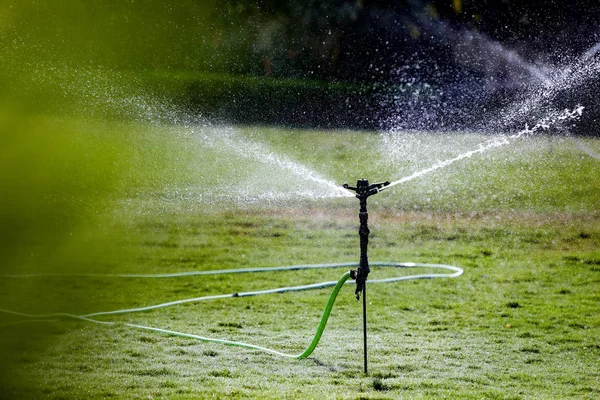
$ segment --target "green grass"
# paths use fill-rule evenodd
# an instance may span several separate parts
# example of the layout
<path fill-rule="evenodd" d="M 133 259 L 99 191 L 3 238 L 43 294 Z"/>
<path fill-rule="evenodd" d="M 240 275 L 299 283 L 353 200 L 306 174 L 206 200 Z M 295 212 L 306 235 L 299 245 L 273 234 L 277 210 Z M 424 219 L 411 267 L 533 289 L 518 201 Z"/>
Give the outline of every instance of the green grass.
<path fill-rule="evenodd" d="M 596 398 L 600 396 L 600 250 L 600 163 L 559 138 L 525 139 L 396 187 L 370 199 L 370 260 L 447 263 L 463 267 L 466 274 L 456 279 L 418 281 L 369 287 L 370 376 L 362 374 L 361 308 L 350 287 L 343 289 L 321 342 L 309 360 L 290 360 L 259 352 L 155 334 L 121 326 L 111 327 L 72 321 L 33 323 L 0 327 L 0 397 L 5 398 L 445 398 Z M 2 176 L 2 263 L 5 273 L 66 272 L 123 273 L 166 272 L 358 261 L 358 202 L 354 199 L 296 199 L 249 202 L 255 193 L 294 191 L 299 183 L 313 190 L 315 185 L 287 170 L 257 161 L 247 152 L 256 142 L 265 151 L 297 162 L 338 183 L 364 177 L 374 180 L 394 180 L 475 147 L 487 138 L 473 134 L 406 136 L 396 141 L 393 156 L 378 134 L 362 132 L 326 132 L 261 128 L 212 129 L 38 117 L 4 142 Z M 137 279 L 50 277 L 23 279 L 0 278 L 0 308 L 32 313 L 86 313 L 148 305 L 185 298 L 338 279 L 342 269 L 265 274 L 145 280 Z M 310 341 L 330 291 L 326 290 L 248 298 L 224 299 L 104 319 L 136 323 L 200 335 L 247 342 L 299 354 Z M 372 279 L 402 272 L 373 268 Z M 600 141 L 586 138 L 586 144 L 598 152 Z M 245 202 L 235 195 L 238 187 L 245 189 Z M 17 318 L 0 314 L 0 325 Z M 9 131 L 11 118 L 5 114 L 4 130 Z"/>

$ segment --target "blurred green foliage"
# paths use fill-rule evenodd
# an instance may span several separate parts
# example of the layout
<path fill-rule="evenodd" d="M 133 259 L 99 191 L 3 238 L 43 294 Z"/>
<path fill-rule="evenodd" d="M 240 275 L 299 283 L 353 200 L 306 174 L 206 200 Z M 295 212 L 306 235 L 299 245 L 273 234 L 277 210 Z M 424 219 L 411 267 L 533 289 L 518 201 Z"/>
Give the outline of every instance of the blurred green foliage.
<path fill-rule="evenodd" d="M 43 118 L 14 111 L 10 114 L 5 107 L 0 118 L 0 136 L 2 143 L 0 147 L 0 190 L 3 194 L 0 200 L 0 245 L 3 249 L 0 259 L 6 269 L 30 260 L 32 253 L 31 247 L 37 248 L 36 260 L 43 263 L 49 261 L 45 257 L 64 243 L 86 221 L 99 213 L 99 204 L 114 185 L 120 174 L 110 152 L 106 152 L 107 145 L 98 138 L 89 137 L 84 131 L 84 127 L 55 118 Z"/>
<path fill-rule="evenodd" d="M 152 70 L 197 71 L 264 74 L 264 57 L 277 58 L 273 51 L 287 55 L 289 42 L 288 31 L 293 27 L 287 16 L 288 27 L 282 25 L 283 14 L 254 2 L 242 2 L 207 0 L 198 1 L 186 0 L 174 2 L 152 1 L 124 1 L 112 0 L 99 2 L 78 0 L 44 1 L 19 1 L 9 0 L 0 5 L 0 45 L 3 50 L 4 66 L 21 72 L 25 68 L 33 70 L 51 65 L 58 67 L 64 65 L 134 70 Z M 273 29 L 277 29 L 281 44 L 273 43 Z"/>
<path fill-rule="evenodd" d="M 108 195 L 118 180 L 121 172 L 100 140 L 86 137 L 85 130 L 77 123 L 67 123 L 59 119 L 36 116 L 14 105 L 3 102 L 0 115 L 0 270 L 2 274 L 27 273 L 31 271 L 61 273 L 76 273 L 87 272 L 94 263 L 94 258 L 109 250 L 97 224 L 106 210 Z M 4 305 L 31 311 L 42 308 L 56 309 L 72 302 L 81 302 L 82 295 L 74 296 L 70 287 L 46 285 L 43 281 L 17 282 L 3 287 L 3 294 L 12 301 Z M 5 336 L 6 330 L 0 331 L 0 352 L 6 357 L 33 335 L 46 330 L 42 328 Z M 3 361 L 0 373 L 0 387 L 2 387 L 3 370 L 12 366 Z M 47 291 L 61 293 L 66 297 L 60 300 L 51 295 L 46 295 Z M 30 301 L 19 301 L 20 296 L 26 296 Z"/>
<path fill-rule="evenodd" d="M 0 90 L 5 101 L 35 113 L 70 114 L 118 119 L 157 120 L 168 115 L 192 113 L 203 117 L 236 122 L 269 124 L 288 123 L 304 126 L 360 126 L 365 122 L 363 109 L 373 88 L 357 85 L 308 78 L 324 76 L 307 74 L 309 70 L 325 70 L 318 65 L 300 65 L 324 58 L 319 54 L 297 56 L 288 50 L 296 28 L 288 15 L 277 7 L 260 7 L 252 2 L 183 1 L 172 4 L 157 1 L 141 2 L 63 0 L 59 3 L 47 1 L 11 1 L 0 5 Z M 309 40 L 300 40 L 297 46 L 307 50 L 321 48 L 316 36 Z"/>
<path fill-rule="evenodd" d="M 61 65 L 75 63 L 113 67 L 154 67 L 169 68 L 208 62 L 208 42 L 215 28 L 213 16 L 216 2 L 207 1 L 197 2 L 192 1 L 166 2 L 153 1 L 145 2 L 104 1 L 99 2 L 72 0 L 63 0 L 59 2 L 45 1 L 10 1 L 1 6 L 4 21 L 3 42 L 11 50 L 9 54 L 17 64 L 23 62 Z"/>

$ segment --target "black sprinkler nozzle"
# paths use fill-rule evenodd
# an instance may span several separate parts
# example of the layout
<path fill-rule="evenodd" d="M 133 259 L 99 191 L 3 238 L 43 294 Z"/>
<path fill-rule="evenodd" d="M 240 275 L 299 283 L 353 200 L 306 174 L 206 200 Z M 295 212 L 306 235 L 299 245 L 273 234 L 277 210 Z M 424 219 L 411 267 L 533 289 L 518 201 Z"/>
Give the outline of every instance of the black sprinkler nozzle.
<path fill-rule="evenodd" d="M 359 214 L 360 222 L 359 234 L 360 238 L 360 247 L 361 251 L 359 267 L 353 275 L 357 285 L 356 290 L 356 296 L 359 300 L 361 292 L 363 292 L 368 275 L 370 271 L 367 254 L 368 238 L 370 232 L 368 226 L 367 198 L 372 195 L 378 193 L 390 184 L 388 181 L 379 183 L 370 184 L 367 179 L 358 179 L 355 187 L 351 187 L 346 183 L 342 184 L 345 189 L 351 190 L 356 192 L 356 196 L 360 201 L 360 210 Z"/>
<path fill-rule="evenodd" d="M 364 199 L 379 192 L 391 183 L 387 181 L 378 183 L 370 184 L 368 180 L 364 179 L 359 179 L 357 182 L 356 187 L 351 187 L 346 183 L 342 184 L 345 189 L 351 190 L 356 192 L 356 197 L 360 199 Z"/>

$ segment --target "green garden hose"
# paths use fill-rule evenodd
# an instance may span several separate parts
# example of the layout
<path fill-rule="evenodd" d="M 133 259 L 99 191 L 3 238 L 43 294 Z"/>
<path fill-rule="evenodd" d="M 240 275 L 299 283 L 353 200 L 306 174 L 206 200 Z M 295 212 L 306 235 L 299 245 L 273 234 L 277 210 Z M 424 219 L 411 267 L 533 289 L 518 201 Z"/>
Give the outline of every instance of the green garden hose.
<path fill-rule="evenodd" d="M 331 281 L 312 284 L 255 291 L 207 296 L 185 299 L 144 307 L 92 313 L 83 315 L 77 315 L 65 313 L 57 313 L 41 315 L 27 314 L 8 310 L 0 309 L 0 312 L 26 318 L 28 319 L 1 325 L 5 326 L 29 322 L 66 320 L 67 319 L 84 321 L 107 325 L 119 325 L 161 333 L 173 336 L 188 338 L 202 341 L 222 344 L 266 352 L 280 356 L 301 359 L 307 358 L 315 349 L 323 333 L 338 294 L 345 283 L 355 283 L 348 280 L 351 272 L 345 272 L 338 281 Z M 119 324 L 115 322 L 100 321 L 91 317 L 149 311 L 186 303 L 234 297 L 244 297 L 287 292 L 319 289 L 334 286 L 314 336 L 310 344 L 305 351 L 297 355 L 292 355 L 267 348 L 241 342 L 205 337 L 147 326 L 128 323 Z M 82 276 L 128 278 L 166 278 L 242 273 L 272 272 L 309 269 L 357 267 L 359 263 L 340 263 L 336 264 L 323 264 L 288 266 L 265 268 L 252 268 L 210 271 L 199 271 L 165 274 L 122 274 L 100 275 L 96 274 L 74 275 L 45 274 L 11 275 L 0 276 L 2 278 L 24 278 L 56 276 Z M 405 276 L 375 280 L 368 280 L 369 284 L 395 282 L 405 280 L 459 277 L 463 272 L 462 268 L 441 264 L 378 262 L 372 262 L 372 266 L 403 268 L 410 268 L 419 267 L 445 269 L 454 272 L 450 274 L 428 274 Z"/>

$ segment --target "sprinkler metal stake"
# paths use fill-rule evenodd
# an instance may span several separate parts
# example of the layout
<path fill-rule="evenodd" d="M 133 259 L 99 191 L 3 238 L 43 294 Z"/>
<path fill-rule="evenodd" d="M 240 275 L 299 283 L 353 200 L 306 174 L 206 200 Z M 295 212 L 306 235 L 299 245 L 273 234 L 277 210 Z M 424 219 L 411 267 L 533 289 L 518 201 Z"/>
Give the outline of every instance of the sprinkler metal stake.
<path fill-rule="evenodd" d="M 362 292 L 363 304 L 363 326 L 364 348 L 364 373 L 368 374 L 367 361 L 367 329 L 366 306 L 366 283 L 368 275 L 370 271 L 368 260 L 368 238 L 370 231 L 368 227 L 368 222 L 367 199 L 368 197 L 381 191 L 385 187 L 389 185 L 389 182 L 370 184 L 368 180 L 364 179 L 359 179 L 355 187 L 351 187 L 346 183 L 342 184 L 344 188 L 356 192 L 356 196 L 360 202 L 359 218 L 360 222 L 359 232 L 360 242 L 360 261 L 357 271 L 351 271 L 351 275 L 352 279 L 356 280 L 356 287 L 355 294 L 358 301 Z"/>

